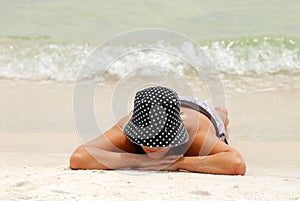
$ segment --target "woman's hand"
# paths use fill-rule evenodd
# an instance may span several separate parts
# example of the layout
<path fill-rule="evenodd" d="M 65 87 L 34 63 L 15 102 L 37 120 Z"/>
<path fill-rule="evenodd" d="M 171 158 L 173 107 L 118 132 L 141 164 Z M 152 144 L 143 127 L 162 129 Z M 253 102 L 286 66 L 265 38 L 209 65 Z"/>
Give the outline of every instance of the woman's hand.
<path fill-rule="evenodd" d="M 139 170 L 161 170 L 172 171 L 176 171 L 179 169 L 178 166 L 179 161 L 183 158 L 183 155 L 174 155 L 166 156 L 160 159 L 152 159 L 147 156 L 148 155 L 143 155 L 143 157 L 145 157 L 139 166 L 135 167 L 132 167 L 132 169 Z"/>

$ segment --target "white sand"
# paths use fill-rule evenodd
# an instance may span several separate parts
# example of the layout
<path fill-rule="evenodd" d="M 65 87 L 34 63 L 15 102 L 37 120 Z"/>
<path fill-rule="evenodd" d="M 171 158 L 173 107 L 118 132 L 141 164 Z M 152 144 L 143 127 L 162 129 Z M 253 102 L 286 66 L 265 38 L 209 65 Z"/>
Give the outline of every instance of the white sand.
<path fill-rule="evenodd" d="M 273 94 L 248 94 L 244 96 L 239 94 L 233 95 L 227 98 L 230 115 L 231 144 L 241 152 L 247 163 L 247 172 L 245 176 L 232 176 L 212 175 L 182 172 L 147 172 L 123 170 L 117 171 L 73 171 L 68 168 L 69 156 L 80 143 L 75 131 L 72 113 L 72 86 L 67 86 L 51 84 L 33 84 L 29 82 L 17 83 L 11 83 L 1 82 L 0 87 L 1 95 L 0 104 L 0 201 L 13 200 L 108 200 L 251 200 L 300 200 L 300 183 L 299 136 L 296 140 L 298 132 L 299 108 L 296 104 L 299 99 L 299 94 L 291 92 L 277 92 Z M 287 110 L 289 115 L 280 115 Z M 277 95 L 285 97 L 281 99 Z M 284 104 L 284 108 L 279 106 Z M 259 137 L 264 134 L 263 138 Z"/>
<path fill-rule="evenodd" d="M 248 169 L 246 176 L 233 176 L 213 175 L 183 172 L 148 172 L 127 170 L 109 171 L 92 170 L 86 171 L 73 171 L 68 168 L 69 155 L 79 143 L 76 135 L 62 134 L 45 134 L 41 135 L 33 134 L 20 135 L 12 134 L 1 134 L 0 155 L 1 159 L 0 168 L 0 200 L 126 200 L 242 200 L 300 200 L 300 172 L 299 159 L 295 152 L 300 143 L 284 142 L 240 142 L 234 144 L 243 154 L 247 163 Z"/>

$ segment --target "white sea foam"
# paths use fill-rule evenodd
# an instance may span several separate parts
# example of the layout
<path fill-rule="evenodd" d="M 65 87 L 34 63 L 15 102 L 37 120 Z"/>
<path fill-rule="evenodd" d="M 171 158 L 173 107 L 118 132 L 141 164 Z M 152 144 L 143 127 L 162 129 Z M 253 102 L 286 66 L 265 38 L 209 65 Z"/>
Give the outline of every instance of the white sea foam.
<path fill-rule="evenodd" d="M 88 57 L 97 46 L 97 44 L 85 42 L 78 43 L 68 42 L 55 42 L 44 40 L 39 40 L 3 38 L 0 41 L 0 77 L 4 79 L 52 80 L 66 82 L 72 82 L 77 80 L 78 73 L 83 67 Z M 202 42 L 200 46 L 212 60 L 215 66 L 220 73 L 232 75 L 263 74 L 270 73 L 298 73 L 300 70 L 300 50 L 299 41 L 283 37 L 274 38 L 268 37 L 245 39 L 231 40 L 221 40 Z M 174 70 L 181 75 L 189 74 L 191 67 L 190 65 L 176 56 L 162 51 L 154 51 L 144 50 L 142 51 L 136 51 L 119 58 L 115 58 L 115 62 L 109 67 L 97 66 L 89 67 L 79 79 L 80 80 L 91 79 L 99 76 L 99 70 L 106 69 L 107 74 L 120 77 L 142 66 L 153 65 L 161 66 L 166 72 L 170 69 Z M 174 48 L 178 48 L 190 55 L 199 59 L 189 44 L 179 46 L 174 45 Z M 124 47 L 120 45 L 102 48 L 108 58 L 112 52 Z M 150 69 L 138 73 L 157 76 Z M 160 41 L 160 46 L 162 50 L 165 44 Z"/>

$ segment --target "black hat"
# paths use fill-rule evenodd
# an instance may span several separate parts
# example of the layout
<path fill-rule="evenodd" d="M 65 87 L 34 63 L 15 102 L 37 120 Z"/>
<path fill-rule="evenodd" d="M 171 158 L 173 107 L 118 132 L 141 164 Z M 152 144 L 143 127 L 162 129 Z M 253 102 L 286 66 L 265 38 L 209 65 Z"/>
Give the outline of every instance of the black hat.
<path fill-rule="evenodd" d="M 160 86 L 143 89 L 135 94 L 133 115 L 129 122 L 125 125 L 124 132 L 128 139 L 134 143 L 142 146 L 153 147 L 171 147 L 178 146 L 182 144 L 187 142 L 189 138 L 188 133 L 184 125 L 180 116 L 180 102 L 178 96 L 176 92 L 168 88 Z"/>

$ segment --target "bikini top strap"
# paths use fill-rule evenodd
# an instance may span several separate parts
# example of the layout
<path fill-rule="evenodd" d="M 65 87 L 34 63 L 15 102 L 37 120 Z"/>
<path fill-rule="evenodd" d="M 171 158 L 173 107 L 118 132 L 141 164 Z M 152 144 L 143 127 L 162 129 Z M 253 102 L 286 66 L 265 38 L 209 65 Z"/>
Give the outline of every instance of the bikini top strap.
<path fill-rule="evenodd" d="M 220 135 L 216 122 L 214 118 L 212 118 L 211 114 L 208 112 L 202 107 L 195 103 L 189 101 L 181 100 L 180 100 L 182 108 L 183 107 L 185 107 L 198 111 L 206 116 L 212 123 L 216 131 L 216 135 L 219 139 L 221 137 L 221 133 Z"/>

